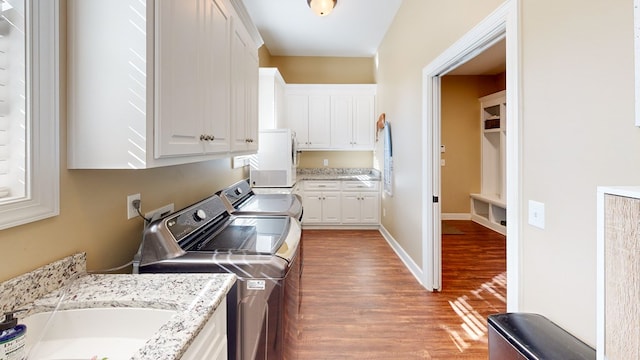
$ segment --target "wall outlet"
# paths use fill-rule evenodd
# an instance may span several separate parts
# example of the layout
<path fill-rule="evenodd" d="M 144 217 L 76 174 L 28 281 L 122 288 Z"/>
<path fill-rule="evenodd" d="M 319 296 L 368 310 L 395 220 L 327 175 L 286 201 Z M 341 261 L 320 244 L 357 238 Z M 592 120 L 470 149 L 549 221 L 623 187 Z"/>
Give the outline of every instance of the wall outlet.
<path fill-rule="evenodd" d="M 536 202 L 538 201 L 529 200 L 528 219 L 528 223 L 533 226 L 541 229 L 545 229 L 545 208 L 544 203 Z"/>
<path fill-rule="evenodd" d="M 127 218 L 130 219 L 134 218 L 134 217 L 138 216 L 138 213 L 136 209 L 133 205 L 133 201 L 136 200 L 141 200 L 141 197 L 139 193 L 138 194 L 128 195 L 127 198 Z"/>
<path fill-rule="evenodd" d="M 328 159 L 324 159 L 323 162 L 323 166 L 328 166 L 329 164 L 329 163 Z"/>
<path fill-rule="evenodd" d="M 154 220 L 161 217 L 165 216 L 173 212 L 174 212 L 174 205 L 175 204 L 171 203 L 169 204 L 164 206 L 145 213 L 145 218 L 150 220 Z"/>

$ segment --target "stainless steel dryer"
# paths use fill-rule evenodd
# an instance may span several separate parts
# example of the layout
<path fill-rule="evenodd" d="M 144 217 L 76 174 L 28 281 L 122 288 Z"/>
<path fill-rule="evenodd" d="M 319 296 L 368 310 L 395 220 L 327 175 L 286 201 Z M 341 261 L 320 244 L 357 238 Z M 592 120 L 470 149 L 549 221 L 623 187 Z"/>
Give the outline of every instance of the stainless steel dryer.
<path fill-rule="evenodd" d="M 248 179 L 238 182 L 221 191 L 219 195 L 225 203 L 229 212 L 238 215 L 286 215 L 302 220 L 303 210 L 302 202 L 299 195 L 295 194 L 257 194 L 252 191 Z"/>
<path fill-rule="evenodd" d="M 291 341 L 285 341 L 286 337 L 296 336 L 295 325 L 299 307 L 299 286 L 301 267 L 298 250 L 301 234 L 299 222 L 288 216 L 242 216 L 229 214 L 221 198 L 215 195 L 182 210 L 155 221 L 144 231 L 142 243 L 134 261 L 134 272 L 145 273 L 157 273 L 178 272 L 182 273 L 227 272 L 237 274 L 236 291 L 229 295 L 228 320 L 229 358 L 245 360 L 263 359 L 268 360 L 293 359 L 295 351 L 285 346 Z"/>

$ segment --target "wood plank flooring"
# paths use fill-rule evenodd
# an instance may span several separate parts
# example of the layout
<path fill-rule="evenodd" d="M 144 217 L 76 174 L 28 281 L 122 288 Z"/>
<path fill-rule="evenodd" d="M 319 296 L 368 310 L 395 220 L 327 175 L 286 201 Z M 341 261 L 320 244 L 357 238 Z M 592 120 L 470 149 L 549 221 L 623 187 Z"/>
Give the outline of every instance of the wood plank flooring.
<path fill-rule="evenodd" d="M 506 284 L 505 237 L 469 221 L 451 221 L 447 223 L 465 233 L 460 235 L 444 235 L 443 240 L 443 291 L 435 293 L 425 290 L 405 267 L 378 231 L 304 230 L 304 270 L 302 278 L 302 299 L 295 343 L 297 360 L 346 359 L 487 359 L 486 316 L 505 311 Z"/>

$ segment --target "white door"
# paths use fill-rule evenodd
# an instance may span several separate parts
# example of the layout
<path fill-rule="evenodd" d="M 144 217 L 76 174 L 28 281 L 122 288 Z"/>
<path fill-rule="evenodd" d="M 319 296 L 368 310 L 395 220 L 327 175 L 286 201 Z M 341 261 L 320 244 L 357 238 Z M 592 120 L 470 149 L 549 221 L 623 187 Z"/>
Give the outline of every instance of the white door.
<path fill-rule="evenodd" d="M 364 149 L 373 149 L 375 140 L 375 129 L 374 122 L 375 118 L 374 109 L 374 95 L 367 95 L 365 96 L 353 96 L 353 115 L 352 136 L 353 148 Z"/>

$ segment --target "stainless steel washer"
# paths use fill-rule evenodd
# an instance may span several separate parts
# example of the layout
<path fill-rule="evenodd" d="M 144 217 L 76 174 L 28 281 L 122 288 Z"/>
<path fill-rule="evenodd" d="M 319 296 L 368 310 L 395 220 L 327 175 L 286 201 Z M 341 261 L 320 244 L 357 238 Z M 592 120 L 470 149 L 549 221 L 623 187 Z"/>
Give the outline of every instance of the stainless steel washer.
<path fill-rule="evenodd" d="M 144 231 L 142 243 L 134 261 L 134 272 L 145 273 L 157 273 L 178 272 L 184 273 L 227 272 L 236 274 L 238 278 L 235 291 L 228 296 L 228 334 L 230 359 L 252 360 L 256 359 L 279 360 L 293 358 L 293 350 L 287 348 L 287 337 L 296 336 L 295 324 L 298 314 L 300 298 L 299 285 L 301 270 L 301 262 L 298 254 L 301 232 L 299 222 L 288 216 L 249 216 L 229 214 L 221 198 L 215 195 L 154 222 Z"/>
<path fill-rule="evenodd" d="M 295 194 L 257 194 L 253 192 L 247 179 L 238 182 L 219 192 L 219 194 L 225 203 L 229 212 L 238 215 L 287 215 L 300 220 L 302 219 L 303 211 L 302 201 L 299 195 Z"/>

